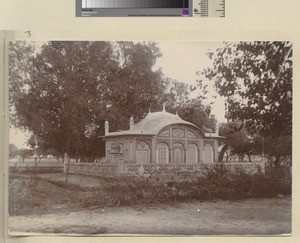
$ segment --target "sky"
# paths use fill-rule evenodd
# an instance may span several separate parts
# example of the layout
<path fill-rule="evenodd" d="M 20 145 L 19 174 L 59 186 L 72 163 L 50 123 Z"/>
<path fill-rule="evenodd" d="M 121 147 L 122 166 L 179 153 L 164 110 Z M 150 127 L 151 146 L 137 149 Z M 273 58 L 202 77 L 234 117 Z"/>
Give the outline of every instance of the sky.
<path fill-rule="evenodd" d="M 162 67 L 163 73 L 168 77 L 190 84 L 197 85 L 196 80 L 199 78 L 196 73 L 204 68 L 212 66 L 212 60 L 209 59 L 205 53 L 215 50 L 217 48 L 222 46 L 224 44 L 220 42 L 180 41 L 167 41 L 163 42 L 157 42 L 163 54 L 157 64 Z M 214 114 L 219 122 L 225 122 L 225 99 L 219 96 L 212 107 L 212 114 Z M 209 91 L 212 94 L 216 94 L 212 86 L 210 86 Z M 199 94 L 199 91 L 196 90 L 193 95 L 193 98 Z"/>
<path fill-rule="evenodd" d="M 164 74 L 167 77 L 190 84 L 196 85 L 196 81 L 198 77 L 196 73 L 204 68 L 212 66 L 212 61 L 205 55 L 209 50 L 213 51 L 217 48 L 222 46 L 222 42 L 177 41 L 160 41 L 158 45 L 163 55 L 157 62 L 157 66 L 161 67 Z M 9 143 L 13 143 L 19 148 L 27 147 L 26 145 L 26 141 L 31 135 L 27 133 L 13 128 L 9 132 Z M 218 122 L 225 122 L 225 106 L 223 98 L 218 97 L 214 105 L 213 104 L 211 114 L 215 115 Z M 195 98 L 200 93 L 196 89 L 191 98 Z M 209 92 L 215 93 L 211 86 Z"/>
<path fill-rule="evenodd" d="M 29 148 L 26 144 L 27 139 L 29 139 L 30 135 L 29 133 L 22 131 L 18 129 L 12 128 L 10 128 L 9 131 L 9 143 L 11 144 L 15 144 L 19 149 L 22 148 Z"/>

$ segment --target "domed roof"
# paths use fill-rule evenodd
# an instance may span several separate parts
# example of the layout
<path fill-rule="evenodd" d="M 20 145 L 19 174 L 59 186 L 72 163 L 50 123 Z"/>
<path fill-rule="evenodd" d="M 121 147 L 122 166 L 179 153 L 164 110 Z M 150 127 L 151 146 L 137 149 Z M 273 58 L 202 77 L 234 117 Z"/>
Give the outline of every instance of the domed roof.
<path fill-rule="evenodd" d="M 150 111 L 145 118 L 136 124 L 135 124 L 131 130 L 127 130 L 118 132 L 112 132 L 108 133 L 105 137 L 115 136 L 128 135 L 156 135 L 163 128 L 169 125 L 179 124 L 183 124 L 192 126 L 197 129 L 201 131 L 202 130 L 195 125 L 191 123 L 180 118 L 177 114 L 173 114 L 165 111 L 164 109 L 163 111 L 150 113 Z"/>
<path fill-rule="evenodd" d="M 146 117 L 134 126 L 134 131 L 143 131 L 147 133 L 151 133 L 156 134 L 164 127 L 169 125 L 178 124 L 185 124 L 190 125 L 199 129 L 198 127 L 191 123 L 182 119 L 176 114 L 177 115 L 164 111 L 160 111 L 162 112 L 158 112 L 148 113 Z"/>

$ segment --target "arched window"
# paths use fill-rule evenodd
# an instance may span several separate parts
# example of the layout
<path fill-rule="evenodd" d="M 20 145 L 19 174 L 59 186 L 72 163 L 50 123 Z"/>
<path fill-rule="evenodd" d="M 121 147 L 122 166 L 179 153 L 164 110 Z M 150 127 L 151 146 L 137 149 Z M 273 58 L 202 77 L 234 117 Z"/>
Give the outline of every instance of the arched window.
<path fill-rule="evenodd" d="M 173 162 L 176 163 L 184 163 L 184 149 L 182 144 L 180 143 L 174 143 L 173 146 Z"/>
<path fill-rule="evenodd" d="M 160 164 L 168 163 L 169 161 L 169 149 L 167 144 L 162 142 L 157 145 L 156 154 L 156 159 L 157 163 L 162 163 Z"/>
<path fill-rule="evenodd" d="M 190 164 L 194 164 L 197 163 L 198 159 L 198 155 L 197 146 L 194 144 L 188 144 L 186 154 L 186 163 Z"/>
<path fill-rule="evenodd" d="M 138 144 L 136 152 L 136 159 L 138 164 L 142 164 L 149 163 L 150 161 L 150 150 L 148 144 L 144 142 L 142 142 Z"/>
<path fill-rule="evenodd" d="M 203 156 L 204 154 L 204 163 L 213 163 L 214 161 L 214 151 L 212 145 L 208 144 L 207 143 L 204 147 Z"/>

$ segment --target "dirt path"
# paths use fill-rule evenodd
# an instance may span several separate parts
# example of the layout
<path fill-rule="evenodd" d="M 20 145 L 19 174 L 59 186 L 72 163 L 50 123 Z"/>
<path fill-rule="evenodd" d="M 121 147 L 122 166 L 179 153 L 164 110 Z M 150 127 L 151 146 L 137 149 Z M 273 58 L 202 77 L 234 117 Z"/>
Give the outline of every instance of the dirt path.
<path fill-rule="evenodd" d="M 56 213 L 25 216 L 14 216 L 9 218 L 9 229 L 11 234 L 18 234 L 18 232 L 34 233 L 50 233 L 107 234 L 152 234 L 175 235 L 207 235 L 228 234 L 232 235 L 243 234 L 279 234 L 291 232 L 291 197 L 281 197 L 283 198 L 265 199 L 250 199 L 242 201 L 231 202 L 227 201 L 185 203 L 147 208 L 140 210 L 133 208 L 111 208 L 85 211 Z"/>

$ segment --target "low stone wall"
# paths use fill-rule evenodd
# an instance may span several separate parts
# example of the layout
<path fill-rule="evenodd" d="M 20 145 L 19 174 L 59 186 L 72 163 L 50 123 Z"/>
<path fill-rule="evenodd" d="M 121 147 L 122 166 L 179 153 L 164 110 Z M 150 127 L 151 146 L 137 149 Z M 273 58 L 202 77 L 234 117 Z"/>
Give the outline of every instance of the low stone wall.
<path fill-rule="evenodd" d="M 112 164 L 84 163 L 77 163 L 73 164 L 70 164 L 68 170 L 69 173 L 83 174 L 96 175 L 116 175 L 120 174 L 120 168 L 118 164 Z"/>
<path fill-rule="evenodd" d="M 229 172 L 234 173 L 238 171 L 243 171 L 249 174 L 254 174 L 260 171 L 265 174 L 263 163 L 226 163 L 222 164 L 165 164 L 158 165 L 160 164 L 134 165 L 123 165 L 123 174 L 132 175 L 136 175 L 149 176 L 161 174 L 193 174 L 202 175 L 206 172 L 213 169 L 221 168 Z"/>
<path fill-rule="evenodd" d="M 144 176 L 146 177 L 156 175 L 172 175 L 193 174 L 199 176 L 204 175 L 208 170 L 214 169 L 221 168 L 229 172 L 234 173 L 238 171 L 243 171 L 249 174 L 254 174 L 260 171 L 265 174 L 265 167 L 263 162 L 256 162 L 252 163 L 248 162 L 244 162 L 242 163 L 233 163 L 211 164 L 145 164 L 119 163 L 114 164 L 102 163 L 78 163 L 69 165 L 69 173 L 86 174 L 94 175 L 113 176 L 123 175 L 140 176 Z"/>

